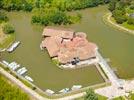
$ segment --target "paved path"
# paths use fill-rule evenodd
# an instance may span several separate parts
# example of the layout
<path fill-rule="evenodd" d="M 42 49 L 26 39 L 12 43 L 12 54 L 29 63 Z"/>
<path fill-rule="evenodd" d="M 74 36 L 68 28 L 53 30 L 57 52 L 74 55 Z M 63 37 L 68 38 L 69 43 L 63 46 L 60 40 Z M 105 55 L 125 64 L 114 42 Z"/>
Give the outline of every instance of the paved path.
<path fill-rule="evenodd" d="M 109 65 L 101 55 L 98 51 L 96 53 L 97 57 L 99 60 L 100 67 L 102 68 L 109 79 L 111 81 L 112 85 L 114 85 L 118 87 L 120 87 L 120 83 L 118 78 L 110 67 Z"/>
<path fill-rule="evenodd" d="M 99 62 L 99 63 L 104 71 L 107 75 L 109 79 L 111 82 L 111 86 L 106 87 L 98 89 L 95 90 L 95 92 L 101 95 L 108 97 L 110 99 L 121 96 L 128 95 L 130 94 L 128 92 L 134 91 L 134 80 L 125 81 L 125 80 L 118 79 L 118 78 L 114 73 L 110 67 L 107 63 L 103 58 L 99 52 L 97 52 L 97 56 L 100 61 Z"/>
<path fill-rule="evenodd" d="M 123 30 L 130 33 L 134 35 L 134 30 L 131 30 L 117 24 L 111 21 L 111 19 L 110 19 L 112 15 L 113 14 L 109 13 L 105 16 L 107 16 L 107 21 L 111 24 L 117 27 L 118 29 Z"/>
<path fill-rule="evenodd" d="M 79 98 L 85 95 L 87 93 L 85 92 L 81 93 L 80 93 L 68 96 L 58 99 L 52 99 L 55 100 L 73 100 L 77 98 Z"/>

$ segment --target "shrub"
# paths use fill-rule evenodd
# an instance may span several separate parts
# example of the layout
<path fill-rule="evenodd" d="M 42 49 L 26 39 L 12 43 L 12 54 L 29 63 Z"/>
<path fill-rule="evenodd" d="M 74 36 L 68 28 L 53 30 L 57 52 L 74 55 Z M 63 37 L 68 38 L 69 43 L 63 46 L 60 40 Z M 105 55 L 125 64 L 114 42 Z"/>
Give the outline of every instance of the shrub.
<path fill-rule="evenodd" d="M 84 99 L 85 100 L 98 100 L 98 96 L 95 94 L 93 90 L 89 89 L 86 93 L 86 95 Z"/>
<path fill-rule="evenodd" d="M 81 19 L 81 15 L 79 14 L 78 14 L 74 16 L 67 15 L 65 12 L 61 11 L 58 9 L 54 7 L 48 7 L 50 8 L 46 8 L 42 9 L 42 8 L 33 9 L 32 23 L 36 23 L 47 26 L 47 25 L 58 24 L 58 25 L 65 24 L 71 24 L 77 22 Z"/>
<path fill-rule="evenodd" d="M 59 63 L 58 59 L 54 59 L 54 57 L 52 60 L 54 64 L 56 64 L 58 67 L 60 65 L 60 61 Z"/>
<path fill-rule="evenodd" d="M 115 17 L 116 22 L 119 24 L 121 24 L 127 21 L 127 20 L 126 16 L 121 16 L 123 17 L 119 16 L 116 16 L 118 17 Z"/>
<path fill-rule="evenodd" d="M 14 28 L 12 27 L 13 26 L 7 23 L 3 25 L 2 29 L 5 34 L 10 34 L 15 32 Z"/>
<path fill-rule="evenodd" d="M 131 5 L 130 8 L 132 10 L 134 10 L 134 5 Z"/>
<path fill-rule="evenodd" d="M 0 24 L 2 21 L 7 22 L 9 20 L 5 13 L 1 12 L 0 13 Z"/>
<path fill-rule="evenodd" d="M 134 25 L 134 18 L 130 18 L 132 17 L 128 18 L 128 22 L 127 23 L 131 25 Z"/>

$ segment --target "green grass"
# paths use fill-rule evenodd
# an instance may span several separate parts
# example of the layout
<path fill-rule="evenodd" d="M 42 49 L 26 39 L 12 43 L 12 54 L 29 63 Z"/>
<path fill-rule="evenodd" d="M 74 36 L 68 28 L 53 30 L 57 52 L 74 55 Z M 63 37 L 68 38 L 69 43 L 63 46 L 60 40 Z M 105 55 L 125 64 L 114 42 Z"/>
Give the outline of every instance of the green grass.
<path fill-rule="evenodd" d="M 107 98 L 103 96 L 97 94 L 98 98 L 98 100 L 107 100 Z M 77 100 L 84 100 L 84 97 L 80 97 L 82 98 L 74 99 Z"/>
<path fill-rule="evenodd" d="M 126 22 L 122 24 L 122 26 L 128 29 L 133 30 L 134 30 L 134 25 L 130 25 L 126 23 L 128 22 Z"/>
<path fill-rule="evenodd" d="M 113 100 L 126 100 L 122 97 L 116 97 L 118 98 L 114 98 Z"/>
<path fill-rule="evenodd" d="M 14 34 L 10 34 L 12 35 L 8 35 L 7 38 L 2 42 L 4 43 L 0 43 L 0 48 L 7 48 L 15 39 L 15 38 Z"/>
<path fill-rule="evenodd" d="M 122 23 L 124 24 L 118 24 L 128 29 L 133 30 L 134 30 L 134 25 L 130 25 L 126 22 Z M 111 19 L 110 17 L 111 21 L 117 24 L 114 18 L 112 16 Z"/>
<path fill-rule="evenodd" d="M 126 23 L 128 22 L 124 22 L 123 24 L 120 24 L 116 23 L 115 19 L 112 17 L 109 19 L 114 23 L 119 25 L 125 28 L 132 30 L 134 30 L 134 25 L 130 25 Z M 108 15 L 109 14 L 103 16 L 103 18 L 105 23 L 109 25 L 110 25 L 107 20 L 104 19 L 107 19 Z M 118 28 L 118 27 L 111 25 L 112 26 L 116 28 Z"/>
<path fill-rule="evenodd" d="M 30 99 L 27 94 L 22 91 L 17 87 L 15 86 L 11 83 L 5 78 L 0 74 L 0 100 L 30 100 Z"/>
<path fill-rule="evenodd" d="M 0 23 L 0 37 L 2 40 L 0 43 L 0 47 L 1 49 L 6 48 L 14 41 L 15 41 L 15 33 L 9 34 L 7 34 L 3 33 L 2 28 L 3 23 Z"/>
<path fill-rule="evenodd" d="M 130 93 L 129 97 L 128 95 L 128 100 L 134 100 L 134 93 Z"/>

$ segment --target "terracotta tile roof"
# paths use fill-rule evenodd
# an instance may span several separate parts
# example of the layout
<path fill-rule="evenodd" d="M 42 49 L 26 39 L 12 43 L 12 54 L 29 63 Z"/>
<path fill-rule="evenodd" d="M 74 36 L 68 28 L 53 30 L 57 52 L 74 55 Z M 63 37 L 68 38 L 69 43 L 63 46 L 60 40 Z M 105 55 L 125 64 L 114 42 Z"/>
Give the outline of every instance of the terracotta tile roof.
<path fill-rule="evenodd" d="M 57 56 L 57 55 L 59 51 L 62 39 L 63 38 L 57 37 L 46 37 L 44 41 L 42 41 L 42 45 L 41 43 L 42 47 L 46 47 L 51 58 L 52 57 Z"/>
<path fill-rule="evenodd" d="M 51 37 L 46 37 L 44 41 L 42 41 L 42 47 L 46 47 L 50 56 L 53 57 L 57 56 L 58 60 L 62 63 L 66 63 L 70 62 L 74 60 L 74 58 L 79 58 L 80 60 L 84 60 L 97 56 L 95 55 L 96 53 L 96 48 L 97 48 L 96 44 L 89 42 L 88 41 L 86 38 L 86 34 L 82 32 L 77 32 L 75 36 L 73 35 L 72 34 L 72 30 L 71 32 L 69 31 L 60 30 L 45 28 L 44 31 L 45 33 L 43 34 L 48 35 Z M 63 36 L 70 38 L 71 39 L 63 39 Z M 69 32 L 71 33 L 68 33 Z"/>
<path fill-rule="evenodd" d="M 86 33 L 82 32 L 78 32 L 74 34 L 78 37 L 86 38 L 87 37 Z"/>
<path fill-rule="evenodd" d="M 63 30 L 56 28 L 51 28 L 47 27 L 49 28 L 44 28 L 43 33 L 42 35 L 45 36 L 58 36 L 62 38 L 66 38 L 70 39 L 73 38 L 74 32 L 75 31 L 69 30 Z"/>
<path fill-rule="evenodd" d="M 92 57 L 95 57 L 95 53 L 97 46 L 93 43 L 88 42 L 85 38 L 76 37 L 71 41 L 66 41 L 62 43 L 61 47 L 62 47 L 59 52 L 58 55 L 58 59 L 61 63 L 65 63 L 70 62 L 74 60 L 74 58 L 78 57 L 80 60 L 84 60 L 88 59 Z"/>

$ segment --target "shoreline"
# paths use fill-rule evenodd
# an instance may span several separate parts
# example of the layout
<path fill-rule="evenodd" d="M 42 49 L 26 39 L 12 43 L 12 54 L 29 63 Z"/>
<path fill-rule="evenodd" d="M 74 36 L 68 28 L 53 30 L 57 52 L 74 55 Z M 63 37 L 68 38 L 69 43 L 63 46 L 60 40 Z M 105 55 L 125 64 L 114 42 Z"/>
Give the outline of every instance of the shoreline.
<path fill-rule="evenodd" d="M 127 32 L 128 33 L 134 35 L 134 30 L 131 30 L 124 27 L 118 24 L 113 22 L 111 19 L 112 13 L 106 13 L 103 17 L 103 19 L 104 23 L 109 25 L 110 26 L 115 28 L 121 31 Z"/>

